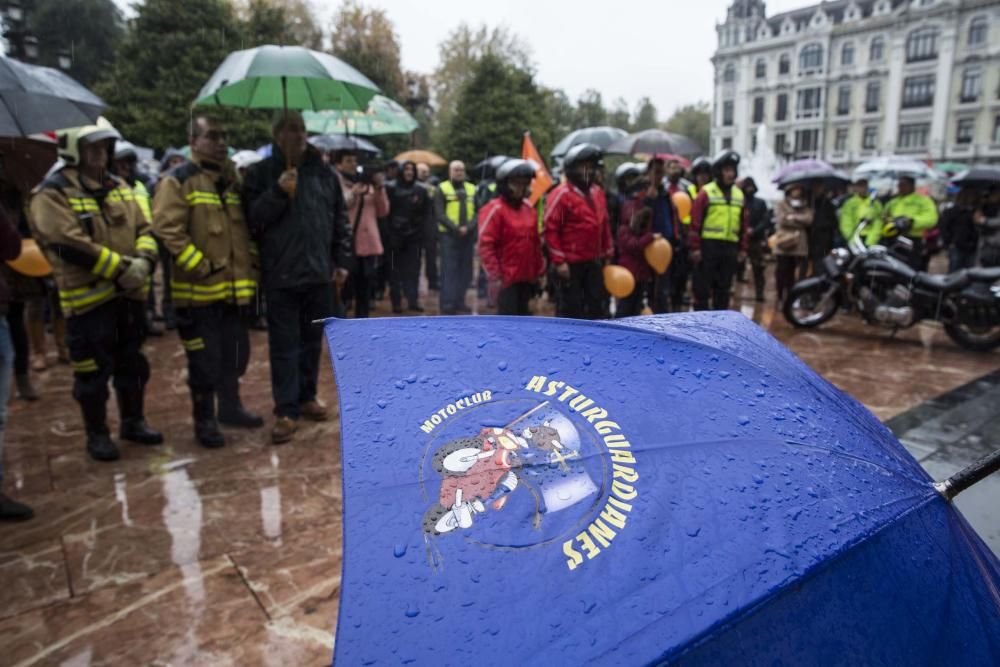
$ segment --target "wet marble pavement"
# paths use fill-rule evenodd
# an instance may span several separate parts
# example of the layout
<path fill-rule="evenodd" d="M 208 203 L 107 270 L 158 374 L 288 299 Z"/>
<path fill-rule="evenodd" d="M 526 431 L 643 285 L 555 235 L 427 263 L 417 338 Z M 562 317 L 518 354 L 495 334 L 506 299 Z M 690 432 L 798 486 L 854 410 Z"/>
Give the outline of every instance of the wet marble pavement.
<path fill-rule="evenodd" d="M 322 368 L 321 395 L 332 410 L 329 422 L 304 424 L 293 444 L 271 447 L 267 431 L 227 431 L 228 445 L 222 450 L 202 450 L 193 439 L 183 351 L 174 333 L 146 345 L 154 373 L 146 398 L 149 423 L 165 432 L 168 444 L 158 447 L 123 445 L 123 459 L 113 464 L 94 464 L 84 453 L 79 413 L 70 396 L 71 373 L 60 365 L 36 377 L 44 398 L 36 403 L 13 402 L 9 416 L 5 490 L 36 508 L 34 521 L 0 527 L 0 662 L 5 665 L 329 665 L 338 605 L 341 551 L 341 485 L 336 392 L 327 359 Z M 893 337 L 843 316 L 817 331 L 794 331 L 770 304 L 737 299 L 737 307 L 785 343 L 816 370 L 861 401 L 883 420 L 899 416 L 898 431 L 934 475 L 944 476 L 969 455 L 996 441 L 1000 422 L 986 418 L 998 395 L 976 392 L 974 382 L 1000 370 L 1000 354 L 974 354 L 956 348 L 937 327 L 923 326 Z M 265 334 L 255 332 L 251 366 L 242 386 L 246 404 L 253 410 L 268 414 L 271 408 Z M 909 412 L 949 391 L 965 387 L 928 413 Z M 977 520 L 990 522 L 990 508 L 984 505 Z M 979 405 L 978 412 L 964 406 L 970 400 Z M 491 312 L 479 301 L 476 312 Z M 388 314 L 383 302 L 376 315 Z M 428 298 L 428 315 L 436 311 Z"/>

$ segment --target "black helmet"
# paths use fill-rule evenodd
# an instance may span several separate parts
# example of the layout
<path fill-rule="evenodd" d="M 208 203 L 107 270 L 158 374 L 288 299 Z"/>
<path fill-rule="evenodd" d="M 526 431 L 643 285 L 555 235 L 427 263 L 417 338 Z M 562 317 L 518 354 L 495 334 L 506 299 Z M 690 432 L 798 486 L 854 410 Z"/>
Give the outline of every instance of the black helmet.
<path fill-rule="evenodd" d="M 638 164 L 630 162 L 625 162 L 616 169 L 614 175 L 616 183 L 620 189 L 624 187 L 626 179 L 631 178 L 636 178 L 642 174 L 642 170 Z"/>
<path fill-rule="evenodd" d="M 730 165 L 737 169 L 740 162 L 740 155 L 736 152 L 730 149 L 724 149 L 715 156 L 712 163 L 712 169 L 715 174 L 719 174 L 724 166 Z"/>
<path fill-rule="evenodd" d="M 712 162 L 705 156 L 699 156 L 691 163 L 690 171 L 692 176 L 696 175 L 698 172 L 703 171 L 710 174 L 712 170 Z"/>
<path fill-rule="evenodd" d="M 501 195 L 510 196 L 509 183 L 510 179 L 515 178 L 526 178 L 530 179 L 534 178 L 537 168 L 535 164 L 531 161 L 522 159 L 509 158 L 498 167 L 496 171 L 495 177 L 497 188 Z"/>
<path fill-rule="evenodd" d="M 597 167 L 603 167 L 603 151 L 596 145 L 589 143 L 583 143 L 572 147 L 566 154 L 563 161 L 563 165 L 565 169 L 569 170 L 577 164 L 585 162 L 594 162 Z"/>

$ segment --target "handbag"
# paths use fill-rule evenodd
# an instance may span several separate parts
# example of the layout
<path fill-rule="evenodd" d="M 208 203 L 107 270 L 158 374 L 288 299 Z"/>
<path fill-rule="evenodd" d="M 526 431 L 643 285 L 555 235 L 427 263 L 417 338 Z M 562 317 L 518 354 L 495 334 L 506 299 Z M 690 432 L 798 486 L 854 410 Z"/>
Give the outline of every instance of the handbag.
<path fill-rule="evenodd" d="M 784 251 L 790 251 L 796 249 L 800 242 L 801 230 L 792 230 L 780 229 L 768 238 L 768 245 L 773 249 Z"/>

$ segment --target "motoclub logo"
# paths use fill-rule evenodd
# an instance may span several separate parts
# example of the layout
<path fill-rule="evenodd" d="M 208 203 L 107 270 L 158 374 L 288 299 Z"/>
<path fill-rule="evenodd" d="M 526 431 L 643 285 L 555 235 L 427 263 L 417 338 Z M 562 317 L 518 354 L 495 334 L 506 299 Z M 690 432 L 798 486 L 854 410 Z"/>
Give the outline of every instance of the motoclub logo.
<path fill-rule="evenodd" d="M 605 408 L 567 383 L 536 374 L 524 388 L 524 395 L 500 399 L 485 390 L 446 405 L 423 422 L 420 429 L 431 436 L 422 458 L 420 481 L 427 504 L 421 523 L 432 567 L 440 566 L 443 556 L 437 540 L 463 539 L 484 548 L 505 551 L 561 547 L 567 569 L 574 570 L 609 549 L 620 532 L 625 529 L 638 494 L 636 486 L 639 477 L 630 443 Z"/>

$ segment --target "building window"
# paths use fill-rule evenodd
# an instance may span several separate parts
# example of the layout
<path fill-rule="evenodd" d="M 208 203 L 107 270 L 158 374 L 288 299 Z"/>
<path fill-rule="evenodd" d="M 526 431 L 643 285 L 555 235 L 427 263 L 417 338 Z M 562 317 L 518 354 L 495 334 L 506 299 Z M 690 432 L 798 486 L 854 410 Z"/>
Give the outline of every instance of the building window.
<path fill-rule="evenodd" d="M 876 37 L 871 40 L 869 59 L 872 62 L 879 62 L 883 59 L 884 51 L 884 40 L 880 37 Z"/>
<path fill-rule="evenodd" d="M 734 121 L 734 102 L 730 100 L 723 103 L 723 126 L 732 126 Z"/>
<path fill-rule="evenodd" d="M 898 148 L 902 149 L 921 149 L 926 148 L 929 134 L 930 123 L 919 123 L 917 124 L 900 125 Z"/>
<path fill-rule="evenodd" d="M 821 114 L 822 100 L 822 88 L 816 87 L 797 91 L 797 95 L 796 118 L 807 118 L 819 116 Z"/>
<path fill-rule="evenodd" d="M 755 97 L 753 104 L 753 123 L 760 123 L 764 121 L 765 109 L 765 97 Z"/>
<path fill-rule="evenodd" d="M 847 151 L 848 132 L 848 128 L 837 128 L 835 136 L 835 140 L 834 151 L 840 153 Z"/>
<path fill-rule="evenodd" d="M 977 101 L 982 91 L 982 74 L 980 68 L 971 68 L 963 71 L 962 81 L 960 95 L 960 102 L 967 103 Z"/>
<path fill-rule="evenodd" d="M 847 42 L 842 46 L 841 55 L 841 66 L 849 66 L 854 64 L 854 46 L 853 42 Z"/>
<path fill-rule="evenodd" d="M 975 121 L 973 118 L 964 118 L 958 120 L 957 126 L 956 139 L 956 144 L 971 144 L 973 140 Z"/>
<path fill-rule="evenodd" d="M 803 71 L 821 68 L 823 64 L 823 49 L 821 44 L 811 44 L 804 47 L 800 53 L 800 71 Z"/>
<path fill-rule="evenodd" d="M 922 75 L 920 76 L 908 77 L 904 81 L 902 108 L 914 108 L 932 106 L 935 90 L 935 75 Z"/>
<path fill-rule="evenodd" d="M 851 87 L 848 85 L 843 85 L 838 88 L 837 115 L 840 116 L 844 116 L 850 114 L 851 96 Z"/>
<path fill-rule="evenodd" d="M 758 138 L 756 132 L 751 135 L 751 153 L 755 153 L 757 149 L 758 143 Z"/>
<path fill-rule="evenodd" d="M 758 79 L 762 79 L 766 78 L 766 62 L 762 57 L 756 61 L 755 68 L 755 77 Z"/>
<path fill-rule="evenodd" d="M 736 77 L 736 71 L 735 67 L 731 62 L 725 66 L 723 76 L 723 81 L 727 83 L 735 82 Z"/>
<path fill-rule="evenodd" d="M 776 133 L 775 138 L 775 143 L 774 150 L 777 155 L 783 155 L 787 152 L 786 135 L 783 133 Z M 1000 117 L 998 117 L 998 122 L 1000 122 Z"/>
<path fill-rule="evenodd" d="M 788 97 L 786 93 L 782 93 L 777 96 L 776 121 L 784 121 L 787 119 L 788 105 Z"/>
<path fill-rule="evenodd" d="M 790 58 L 788 54 L 782 54 L 779 59 L 779 74 L 784 75 L 790 73 Z"/>
<path fill-rule="evenodd" d="M 733 141 L 732 138 L 723 138 L 722 143 L 722 149 L 731 149 Z"/>
<path fill-rule="evenodd" d="M 1000 115 L 995 117 L 993 134 L 992 141 L 993 144 L 1000 144 Z"/>
<path fill-rule="evenodd" d="M 876 148 L 878 129 L 876 126 L 867 126 L 864 128 L 863 135 L 862 148 L 866 150 L 873 150 Z"/>
<path fill-rule="evenodd" d="M 800 130 L 795 132 L 795 154 L 798 156 L 805 156 L 814 155 L 818 152 L 819 146 L 819 129 L 813 129 L 811 130 Z"/>
<path fill-rule="evenodd" d="M 880 81 L 871 81 L 866 85 L 865 108 L 865 112 L 878 112 L 880 104 Z"/>
<path fill-rule="evenodd" d="M 907 62 L 912 62 L 933 59 L 937 57 L 937 45 L 938 31 L 936 28 L 926 27 L 911 32 L 907 40 L 906 49 L 906 58 Z"/>
<path fill-rule="evenodd" d="M 987 43 L 988 23 L 986 17 L 977 17 L 970 23 L 968 35 L 968 46 L 976 46 Z"/>

